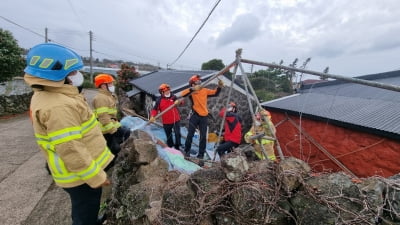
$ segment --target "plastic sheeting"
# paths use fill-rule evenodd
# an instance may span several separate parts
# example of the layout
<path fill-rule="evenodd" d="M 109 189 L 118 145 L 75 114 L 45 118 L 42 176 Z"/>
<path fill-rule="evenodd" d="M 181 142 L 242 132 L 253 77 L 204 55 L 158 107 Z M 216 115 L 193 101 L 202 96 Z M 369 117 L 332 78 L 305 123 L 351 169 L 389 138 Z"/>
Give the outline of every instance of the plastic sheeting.
<path fill-rule="evenodd" d="M 159 145 L 156 145 L 159 156 L 167 162 L 169 166 L 169 170 L 178 170 L 178 171 L 190 174 L 196 171 L 201 168 L 201 167 L 194 163 L 189 161 L 185 160 L 182 152 L 173 148 L 164 148 Z M 146 125 L 147 121 L 137 117 L 128 116 L 123 118 L 120 122 L 122 126 L 128 128 L 132 131 L 139 129 L 149 134 L 155 143 L 157 140 L 161 140 L 162 142 L 166 143 L 166 136 L 163 128 L 154 124 L 150 124 Z M 198 135 L 195 134 L 193 140 L 192 147 L 190 152 L 192 156 L 196 156 L 198 151 L 198 141 L 199 143 Z M 214 154 L 213 147 L 214 149 L 214 143 L 207 143 L 206 150 L 209 158 L 213 158 Z M 187 129 L 185 127 L 181 127 L 181 135 L 186 137 L 187 133 Z M 185 143 L 185 139 L 182 137 L 181 143 Z M 216 160 L 219 160 L 217 153 Z"/>

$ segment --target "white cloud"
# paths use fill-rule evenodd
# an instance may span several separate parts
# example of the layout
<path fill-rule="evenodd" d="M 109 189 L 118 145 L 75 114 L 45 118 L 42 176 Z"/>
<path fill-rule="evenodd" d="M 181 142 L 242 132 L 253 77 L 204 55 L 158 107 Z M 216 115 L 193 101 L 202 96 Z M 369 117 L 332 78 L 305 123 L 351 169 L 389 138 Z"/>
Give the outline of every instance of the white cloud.
<path fill-rule="evenodd" d="M 299 58 L 300 62 L 308 57 L 312 58 L 308 68 L 320 71 L 329 66 L 331 71 L 340 74 L 362 74 L 382 72 L 399 68 L 396 58 L 400 43 L 398 39 L 400 29 L 398 0 L 334 0 L 330 1 L 320 0 L 254 0 L 250 2 L 243 0 L 221 1 L 201 31 L 175 66 L 179 68 L 200 68 L 202 63 L 214 58 L 222 59 L 227 64 L 234 60 L 234 51 L 238 48 L 243 48 L 243 57 L 259 61 L 279 62 L 282 58 L 287 65 L 295 58 Z M 73 48 L 80 54 L 85 56 L 89 56 L 89 30 L 93 31 L 95 39 L 93 45 L 95 58 L 111 58 L 158 64 L 164 67 L 178 56 L 208 15 L 215 2 L 191 0 L 152 0 L 142 1 L 120 0 L 116 1 L 106 0 L 62 0 L 58 1 L 38 0 L 2 0 L 0 15 L 43 36 L 34 34 L 0 18 L 0 27 L 11 31 L 22 47 L 28 48 L 44 41 L 44 28 L 48 27 L 50 39 Z"/>

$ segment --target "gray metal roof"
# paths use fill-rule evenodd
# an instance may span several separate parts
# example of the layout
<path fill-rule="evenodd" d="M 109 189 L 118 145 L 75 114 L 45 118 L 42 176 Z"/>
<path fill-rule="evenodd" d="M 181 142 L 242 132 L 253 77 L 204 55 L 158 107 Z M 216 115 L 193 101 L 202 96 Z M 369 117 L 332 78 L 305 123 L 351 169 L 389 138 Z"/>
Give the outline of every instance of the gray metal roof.
<path fill-rule="evenodd" d="M 342 81 L 331 81 L 327 82 L 306 86 L 297 94 L 263 103 L 262 105 L 268 108 L 288 112 L 288 113 L 312 117 L 320 119 L 325 119 L 337 124 L 360 129 L 374 133 L 397 138 L 400 138 L 400 93 L 393 91 L 353 83 L 349 83 Z M 372 80 L 377 82 L 395 85 L 400 85 L 400 70 L 391 72 L 362 76 L 356 78 Z"/>
<path fill-rule="evenodd" d="M 178 90 L 188 86 L 188 81 L 193 74 L 198 74 L 203 79 L 207 78 L 217 71 L 207 70 L 198 71 L 178 70 L 161 70 L 159 71 L 155 71 L 144 75 L 130 81 L 131 84 L 138 89 L 151 95 L 155 96 L 159 94 L 158 91 L 159 86 L 163 83 L 166 83 L 170 85 L 172 91 Z M 127 92 L 128 96 L 132 96 L 134 94 Z M 137 91 L 136 89 L 135 93 L 136 95 Z"/>

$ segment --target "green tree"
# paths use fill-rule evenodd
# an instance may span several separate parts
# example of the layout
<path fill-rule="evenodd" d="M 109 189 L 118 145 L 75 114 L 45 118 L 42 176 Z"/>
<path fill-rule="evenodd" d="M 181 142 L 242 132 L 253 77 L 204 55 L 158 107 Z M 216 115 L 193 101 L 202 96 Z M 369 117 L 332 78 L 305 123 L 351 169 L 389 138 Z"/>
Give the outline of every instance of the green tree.
<path fill-rule="evenodd" d="M 137 72 L 135 67 L 133 65 L 132 67 L 126 64 L 121 64 L 121 70 L 117 71 L 118 76 L 117 83 L 118 83 L 118 87 L 125 91 L 125 92 L 128 91 L 132 90 L 132 86 L 129 82 L 130 80 L 140 76 L 141 75 Z"/>
<path fill-rule="evenodd" d="M 209 61 L 202 64 L 201 69 L 204 70 L 215 70 L 219 71 L 223 69 L 225 66 L 222 60 L 218 59 L 213 59 Z"/>
<path fill-rule="evenodd" d="M 17 42 L 9 31 L 0 28 L 0 82 L 11 80 L 12 77 L 19 76 L 23 75 L 23 70 L 26 64 L 22 56 L 23 50 L 18 46 Z"/>

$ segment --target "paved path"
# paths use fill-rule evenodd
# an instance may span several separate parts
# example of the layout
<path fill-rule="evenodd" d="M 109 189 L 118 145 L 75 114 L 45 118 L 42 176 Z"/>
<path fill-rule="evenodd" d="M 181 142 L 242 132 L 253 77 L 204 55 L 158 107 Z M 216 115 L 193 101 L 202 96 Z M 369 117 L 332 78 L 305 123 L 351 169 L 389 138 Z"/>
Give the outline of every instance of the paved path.
<path fill-rule="evenodd" d="M 34 138 L 32 126 L 29 118 L 27 114 L 22 114 L 9 119 L 0 119 L 0 220 L 0 224 L 4 225 L 35 224 L 62 224 L 53 216 L 57 215 L 66 224 L 70 224 L 69 212 L 70 212 L 68 195 L 60 188 L 55 187 L 51 178 L 45 169 L 45 161 L 42 154 L 39 150 Z M 95 90 L 85 90 L 85 95 L 89 103 L 95 94 Z M 58 203 L 62 200 L 63 204 Z M 36 219 L 32 222 L 30 219 Z M 47 204 L 51 201 L 51 205 Z"/>

